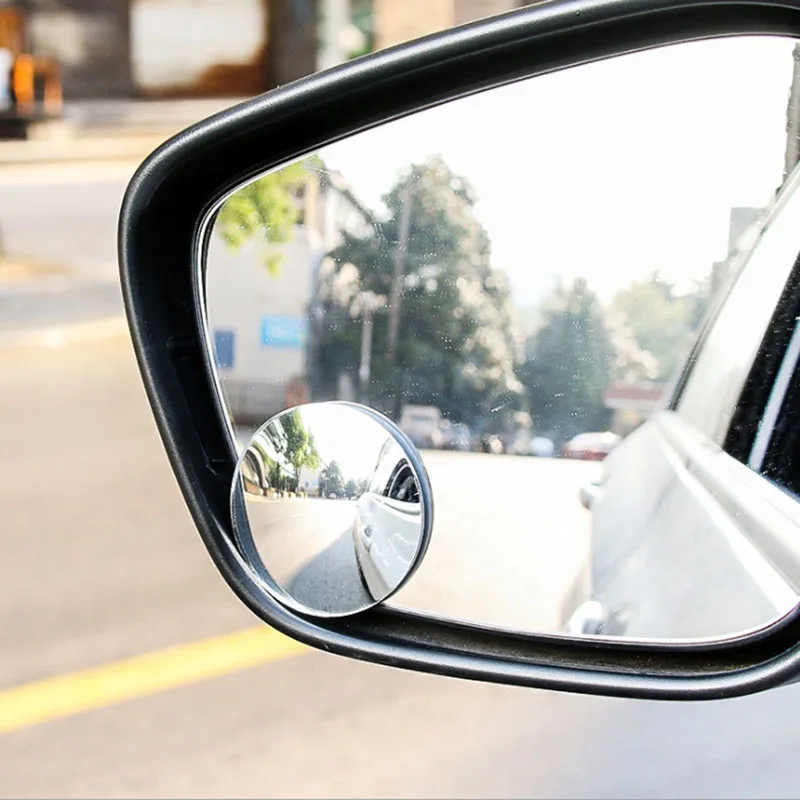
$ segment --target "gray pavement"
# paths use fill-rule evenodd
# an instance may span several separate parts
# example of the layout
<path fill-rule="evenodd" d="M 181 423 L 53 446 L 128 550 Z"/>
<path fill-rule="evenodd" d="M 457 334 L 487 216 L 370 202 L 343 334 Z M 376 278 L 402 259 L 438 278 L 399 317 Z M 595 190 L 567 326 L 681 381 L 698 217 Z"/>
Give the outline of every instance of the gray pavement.
<path fill-rule="evenodd" d="M 135 170 L 138 159 L 119 163 L 96 163 L 89 165 L 22 167 L 13 170 L 0 166 L 0 252 L 11 261 L 20 259 L 55 269 L 52 274 L 35 274 L 29 280 L 0 283 L 0 341 L 8 333 L 123 315 L 123 309 L 119 285 L 116 234 L 119 211 L 127 182 Z"/>

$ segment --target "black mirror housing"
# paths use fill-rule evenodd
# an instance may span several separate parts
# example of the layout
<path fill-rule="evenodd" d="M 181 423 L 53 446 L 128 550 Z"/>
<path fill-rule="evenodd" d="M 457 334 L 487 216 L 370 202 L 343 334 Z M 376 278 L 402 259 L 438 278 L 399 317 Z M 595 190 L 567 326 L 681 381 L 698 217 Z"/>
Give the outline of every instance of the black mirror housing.
<path fill-rule="evenodd" d="M 715 699 L 751 693 L 795 680 L 800 668 L 800 609 L 759 631 L 731 639 L 700 643 L 652 643 L 516 634 L 380 607 L 343 619 L 314 619 L 286 607 L 262 592 L 236 543 L 230 512 L 230 489 L 238 457 L 215 382 L 204 316 L 202 254 L 208 232 L 201 223 L 224 196 L 247 179 L 342 138 L 399 117 L 488 88 L 605 57 L 693 39 L 748 34 L 800 36 L 800 0 L 571 0 L 543 3 L 368 56 L 253 99 L 187 129 L 154 152 L 135 174 L 126 194 L 119 225 L 119 252 L 124 300 L 139 367 L 164 445 L 186 502 L 213 561 L 235 593 L 261 619 L 287 635 L 330 652 L 389 665 L 471 679 L 594 694 L 665 699 Z"/>

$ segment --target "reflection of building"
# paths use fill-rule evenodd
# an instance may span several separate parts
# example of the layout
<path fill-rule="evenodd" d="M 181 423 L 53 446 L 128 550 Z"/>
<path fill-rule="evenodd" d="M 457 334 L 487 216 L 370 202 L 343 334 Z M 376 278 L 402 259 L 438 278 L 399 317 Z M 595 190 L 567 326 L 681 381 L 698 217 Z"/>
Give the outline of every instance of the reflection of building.
<path fill-rule="evenodd" d="M 208 250 L 206 279 L 209 325 L 224 391 L 231 411 L 237 421 L 260 423 L 284 408 L 308 401 L 305 385 L 310 303 L 315 291 L 318 271 L 324 256 L 339 243 L 342 231 L 364 234 L 368 225 L 366 213 L 338 175 L 333 172 L 319 183 L 314 178 L 310 188 L 299 201 L 302 205 L 300 223 L 295 226 L 291 240 L 280 248 L 283 258 L 278 275 L 269 274 L 262 261 L 263 243 L 253 239 L 234 252 L 217 236 L 212 235 Z"/>
<path fill-rule="evenodd" d="M 647 419 L 658 406 L 664 394 L 666 384 L 656 382 L 640 383 L 615 382 L 608 387 L 604 395 L 604 405 L 612 411 L 612 420 L 610 428 L 613 432 L 621 436 L 626 436 Z"/>
<path fill-rule="evenodd" d="M 317 495 L 319 488 L 319 476 L 323 466 L 321 463 L 315 470 L 304 466 L 300 468 L 298 479 L 298 491 L 307 493 L 313 496 Z"/>

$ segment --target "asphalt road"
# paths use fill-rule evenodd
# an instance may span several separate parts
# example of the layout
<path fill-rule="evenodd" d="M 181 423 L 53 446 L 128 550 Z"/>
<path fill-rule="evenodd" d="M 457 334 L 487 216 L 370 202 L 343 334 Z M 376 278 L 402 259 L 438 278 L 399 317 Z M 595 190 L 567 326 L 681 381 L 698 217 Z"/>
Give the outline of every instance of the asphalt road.
<path fill-rule="evenodd" d="M 108 318 L 123 313 L 118 276 L 116 238 L 118 216 L 127 183 L 147 150 L 142 150 L 137 156 L 122 160 L 41 163 L 37 164 L 0 164 L 0 255 L 13 261 L 22 260 L 54 272 L 34 275 L 31 279 L 0 286 L 0 339 L 9 332 L 72 323 L 88 319 Z"/>
<path fill-rule="evenodd" d="M 47 163 L 38 165 L 0 166 L 0 236 L 6 253 L 67 264 L 85 274 L 104 276 L 116 275 L 116 228 L 119 211 L 126 186 L 138 163 L 137 159 L 93 163 Z"/>
<path fill-rule="evenodd" d="M 307 650 L 162 690 L 0 734 L 0 797 L 256 797 L 260 796 L 401 797 L 797 797 L 800 792 L 799 686 L 730 702 L 674 704 L 592 698 L 471 683 L 392 670 Z M 219 580 L 190 523 L 158 441 L 124 338 L 49 349 L 0 349 L 0 506 L 3 510 L 0 543 L 0 699 L 27 683 L 97 666 L 107 668 L 128 657 L 251 628 L 256 623 Z M 506 499 L 499 493 L 485 497 L 488 506 Z M 47 704 L 46 690 L 35 687 L 33 694 Z"/>
<path fill-rule="evenodd" d="M 245 501 L 248 518 L 255 545 L 269 574 L 291 598 L 309 608 L 333 613 L 370 607 L 375 601 L 363 585 L 352 538 L 352 526 L 356 510 L 354 501 L 323 499 L 270 499 L 247 495 Z"/>

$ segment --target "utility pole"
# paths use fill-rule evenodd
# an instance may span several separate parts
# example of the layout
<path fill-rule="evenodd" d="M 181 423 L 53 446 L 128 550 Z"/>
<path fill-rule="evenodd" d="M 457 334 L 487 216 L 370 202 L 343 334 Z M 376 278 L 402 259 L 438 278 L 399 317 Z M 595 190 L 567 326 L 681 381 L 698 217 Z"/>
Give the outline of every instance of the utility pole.
<path fill-rule="evenodd" d="M 398 240 L 394 254 L 393 275 L 389 301 L 389 312 L 387 360 L 390 364 L 394 361 L 399 337 L 400 316 L 405 266 L 406 266 L 411 210 L 413 195 L 412 183 L 414 179 L 412 174 L 407 182 L 403 191 Z"/>
<path fill-rule="evenodd" d="M 359 371 L 359 401 L 363 404 L 367 404 L 369 384 L 371 373 L 371 364 L 373 325 L 374 312 L 385 304 L 385 297 L 368 291 L 362 293 L 360 299 L 362 318 L 362 328 L 361 349 Z"/>

